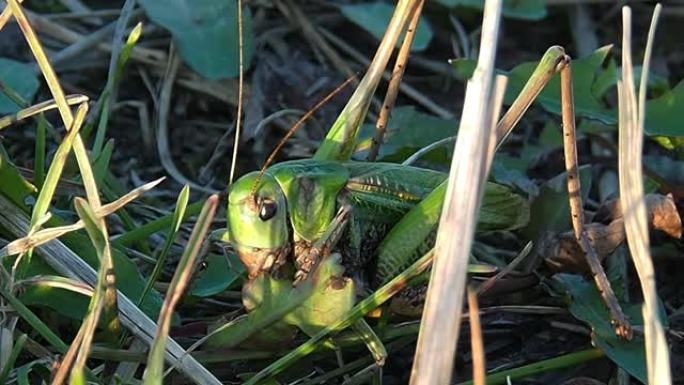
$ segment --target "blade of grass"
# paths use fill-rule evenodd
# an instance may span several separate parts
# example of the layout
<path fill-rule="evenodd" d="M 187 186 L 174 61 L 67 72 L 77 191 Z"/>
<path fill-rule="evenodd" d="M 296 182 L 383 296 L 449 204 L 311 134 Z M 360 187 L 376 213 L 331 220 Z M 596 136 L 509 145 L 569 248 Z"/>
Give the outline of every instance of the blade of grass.
<path fill-rule="evenodd" d="M 79 230 L 84 228 L 84 222 L 80 220 L 74 224 L 44 229 L 13 241 L 0 250 L 0 258 L 25 252 L 32 248 L 36 247 L 55 239 L 69 232 Z M 141 186 L 131 191 L 114 202 L 104 205 L 95 213 L 100 217 L 105 217 L 115 212 L 140 196 L 158 185 L 164 178 L 159 179 Z"/>
<path fill-rule="evenodd" d="M 471 335 L 471 344 L 473 373 L 474 385 L 486 385 L 485 375 L 486 371 L 484 346 L 482 338 L 482 334 L 477 297 L 477 289 L 469 286 L 467 295 L 468 297 L 468 305 Z"/>
<path fill-rule="evenodd" d="M 372 97 L 380 81 L 396 43 L 412 11 L 418 3 L 414 0 L 400 0 L 397 4 L 393 15 L 389 23 L 384 36 L 366 73 L 328 133 L 326 137 L 314 156 L 314 159 L 337 160 L 348 160 L 356 144 L 355 139 L 368 111 Z"/>
<path fill-rule="evenodd" d="M 147 295 L 156 281 L 163 268 L 166 257 L 174 241 L 182 223 L 188 203 L 190 191 L 190 187 L 186 184 L 179 194 L 173 215 L 172 223 L 168 230 L 166 239 L 161 251 L 158 256 L 156 264 L 140 297 L 137 304 L 139 307 L 143 303 Z"/>
<path fill-rule="evenodd" d="M 32 227 L 31 232 L 37 230 L 36 225 L 38 219 L 42 217 L 47 213 L 65 164 L 73 143 L 78 134 L 89 108 L 86 102 L 79 105 L 75 118 L 72 123 L 72 127 L 67 131 L 67 135 L 58 148 L 54 156 L 46 177 L 43 187 L 40 191 L 33 210 L 31 218 Z"/>
<path fill-rule="evenodd" d="M 5 384 L 6 380 L 18 357 L 25 345 L 27 340 L 27 335 L 22 333 L 16 340 L 13 347 L 8 359 L 4 363 L 0 371 L 0 384 Z"/>
<path fill-rule="evenodd" d="M 110 274 L 113 274 L 113 266 L 111 256 L 111 250 L 108 238 L 107 230 L 103 219 L 96 216 L 94 211 L 87 201 L 77 197 L 74 203 L 76 211 L 83 222 L 84 222 L 86 231 L 97 253 L 100 262 L 100 266 L 90 303 L 89 308 L 82 325 L 83 337 L 79 348 L 79 352 L 71 372 L 70 381 L 70 385 L 85 385 L 85 371 L 84 371 L 97 324 L 100 319 L 100 316 L 105 306 L 105 298 L 108 287 L 108 281 Z"/>
<path fill-rule="evenodd" d="M 623 213 L 627 242 L 639 277 L 644 299 L 643 313 L 647 368 L 649 384 L 667 385 L 671 383 L 669 352 L 663 329 L 663 321 L 660 316 L 653 263 L 651 259 L 647 217 L 643 188 L 642 156 L 648 69 L 657 22 L 661 8 L 659 4 L 655 6 L 645 53 L 638 103 L 636 97 L 631 51 L 631 9 L 623 6 L 622 79 L 618 80 L 619 104 L 619 151 L 618 158 L 620 197 L 624 208 Z"/>
<path fill-rule="evenodd" d="M 238 84 L 238 93 L 237 114 L 235 126 L 235 135 L 229 176 L 228 187 L 232 185 L 234 178 L 237 161 L 238 151 L 240 143 L 240 138 L 242 122 L 244 87 L 244 52 L 243 9 L 243 4 L 242 0 L 237 0 L 238 24 L 238 69 L 239 73 Z"/>
<path fill-rule="evenodd" d="M 173 214 L 169 214 L 150 222 L 131 231 L 122 234 L 116 237 L 112 240 L 114 245 L 124 247 L 130 246 L 132 244 L 146 239 L 152 235 L 170 226 L 173 222 Z M 198 214 L 202 208 L 203 202 L 198 201 L 188 205 L 186 211 L 186 218 Z"/>
<path fill-rule="evenodd" d="M 54 98 L 59 112 L 65 127 L 71 128 L 74 118 L 72 112 L 68 104 L 60 83 L 39 41 L 35 32 L 29 23 L 24 13 L 22 8 L 17 0 L 8 0 L 9 6 L 21 30 L 24 35 Z M 99 196 L 90 165 L 88 156 L 83 142 L 80 136 L 76 136 L 73 147 L 77 160 L 88 199 L 93 209 L 97 210 L 101 205 Z"/>
<path fill-rule="evenodd" d="M 60 274 L 67 277 L 85 282 L 91 286 L 95 284 L 97 274 L 92 268 L 70 249 L 57 239 L 36 248 L 38 252 L 49 265 Z M 167 359 L 173 364 L 187 377 L 199 384 L 221 385 L 220 381 L 195 359 L 185 353 L 184 349 L 173 340 L 169 338 L 167 345 Z M 122 322 L 129 330 L 141 340 L 147 343 L 151 342 L 155 334 L 156 327 L 154 322 L 137 307 L 130 299 L 119 292 L 119 309 Z M 0 194 L 0 227 L 14 236 L 21 236 L 27 232 L 29 227 L 29 219 L 25 213 L 4 195 Z"/>
<path fill-rule="evenodd" d="M 142 33 L 142 23 L 139 22 L 133 29 L 129 35 L 123 47 L 118 52 L 116 43 L 121 40 L 124 31 L 126 18 L 123 15 L 129 15 L 133 8 L 135 1 L 128 0 L 123 8 L 130 8 L 129 12 L 123 12 L 119 20 L 123 25 L 117 25 L 117 31 L 114 35 L 114 47 L 110 64 L 110 71 L 107 82 L 101 96 L 101 106 L 100 117 L 92 149 L 93 157 L 99 157 L 104 141 L 111 109 L 116 97 L 118 85 L 122 77 L 125 66 L 130 56 L 130 53 L 137 43 Z M 88 137 L 84 131 L 84 137 Z"/>
<path fill-rule="evenodd" d="M 57 107 L 55 100 L 48 100 L 23 109 L 14 114 L 0 118 L 0 130 L 1 130 L 17 122 L 21 121 L 30 117 L 53 109 Z M 65 97 L 67 104 L 72 105 L 82 104 L 89 101 L 88 97 L 83 95 L 70 95 Z"/>
<path fill-rule="evenodd" d="M 376 123 L 376 127 L 367 159 L 372 162 L 376 159 L 385 134 L 390 115 L 397 98 L 401 82 L 406 66 L 421 14 L 425 0 L 420 0 L 412 10 L 409 20 L 408 26 L 402 44 L 398 53 L 386 93 L 385 98 Z"/>
<path fill-rule="evenodd" d="M 59 276 L 47 275 L 39 275 L 17 281 L 14 286 L 14 290 L 20 290 L 26 286 L 46 287 L 63 289 L 86 296 L 91 297 L 93 293 L 93 289 L 86 284 L 72 279 Z"/>
<path fill-rule="evenodd" d="M 97 157 L 93 163 L 93 171 L 96 183 L 100 186 L 102 186 L 109 172 L 109 166 L 114 147 L 114 139 L 107 141 L 104 147 L 99 153 Z"/>
<path fill-rule="evenodd" d="M 491 130 L 496 118 L 492 113 L 500 107 L 495 105 L 493 86 L 495 57 L 502 4 L 501 0 L 487 0 L 485 4 L 483 19 L 480 52 L 476 69 L 467 86 L 463 112 L 453 156 L 445 201 L 440 220 L 435 249 L 435 264 L 431 274 L 410 381 L 411 385 L 432 384 L 445 384 L 450 382 L 457 343 L 465 288 L 467 267 L 485 181 L 496 140 L 496 130 Z"/>
<path fill-rule="evenodd" d="M 576 366 L 585 362 L 604 357 L 606 355 L 599 349 L 594 348 L 549 359 L 523 366 L 490 374 L 485 378 L 488 385 L 509 384 L 513 381 L 518 380 L 538 374 L 547 372 Z M 474 385 L 473 380 L 459 383 L 456 385 Z"/>
<path fill-rule="evenodd" d="M 37 121 L 34 155 L 34 184 L 38 190 L 42 189 L 45 179 L 45 169 L 46 147 L 47 123 L 44 116 L 42 113 Z"/>
<path fill-rule="evenodd" d="M 58 335 L 53 332 L 51 328 L 41 321 L 39 317 L 27 307 L 15 296 L 2 285 L 0 285 L 0 296 L 4 297 L 7 302 L 22 319 L 27 323 L 41 336 L 46 340 L 49 345 L 59 352 L 63 353 L 67 351 L 68 345 L 62 341 Z"/>
<path fill-rule="evenodd" d="M 199 253 L 216 211 L 219 199 L 217 195 L 212 195 L 207 200 L 198 218 L 173 277 L 159 316 L 157 332 L 148 357 L 147 366 L 143 378 L 144 385 L 161 385 L 163 378 L 163 368 L 165 347 L 174 309 L 184 292 L 193 269 L 195 265 L 195 261 Z"/>

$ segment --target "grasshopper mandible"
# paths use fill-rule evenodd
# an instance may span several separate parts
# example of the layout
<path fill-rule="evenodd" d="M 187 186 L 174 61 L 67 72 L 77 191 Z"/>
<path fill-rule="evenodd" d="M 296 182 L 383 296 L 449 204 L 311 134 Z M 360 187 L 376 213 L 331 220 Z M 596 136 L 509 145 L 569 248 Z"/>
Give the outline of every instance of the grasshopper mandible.
<path fill-rule="evenodd" d="M 325 320 L 302 327 L 310 334 L 345 314 L 353 304 L 355 294 L 364 293 L 393 278 L 431 248 L 445 192 L 445 174 L 436 171 L 387 163 L 354 162 L 349 160 L 371 99 L 394 46 L 407 20 L 411 1 L 400 1 L 368 71 L 313 158 L 279 163 L 264 170 L 245 175 L 231 186 L 228 199 L 228 228 L 230 240 L 247 269 L 251 283 L 261 277 L 287 280 L 295 285 L 315 278 L 319 269 L 327 271 L 317 286 L 331 298 L 337 295 L 346 306 L 335 308 L 327 307 Z M 497 126 L 498 144 L 503 141 L 535 98 L 552 77 L 561 72 L 564 102 L 563 127 L 574 131 L 569 74 L 569 58 L 561 47 L 554 46 L 547 51 L 521 93 Z M 511 206 L 525 209 L 527 202 L 504 186 L 488 183 L 480 212 L 487 212 L 489 203 L 505 194 Z M 629 326 L 617 303 L 607 299 L 618 334 L 629 335 Z M 381 364 L 385 353 L 377 348 L 377 338 L 361 318 L 356 329 L 367 333 L 365 340 Z M 479 222 L 480 229 L 514 229 L 525 224 L 516 218 L 506 222 L 488 223 L 486 214 Z M 575 192 L 579 181 L 569 165 L 568 174 Z M 600 264 L 590 262 L 594 275 L 601 275 Z M 610 291 L 609 285 L 596 278 L 602 292 Z M 253 297 L 249 291 L 259 290 L 247 284 L 243 293 L 247 297 Z M 581 225 L 576 236 L 584 248 Z M 577 217 L 577 205 L 571 204 L 573 217 Z M 574 133 L 564 135 L 575 140 Z M 590 259 L 592 250 L 584 250 Z M 566 157 L 572 156 L 572 151 L 566 151 Z"/>

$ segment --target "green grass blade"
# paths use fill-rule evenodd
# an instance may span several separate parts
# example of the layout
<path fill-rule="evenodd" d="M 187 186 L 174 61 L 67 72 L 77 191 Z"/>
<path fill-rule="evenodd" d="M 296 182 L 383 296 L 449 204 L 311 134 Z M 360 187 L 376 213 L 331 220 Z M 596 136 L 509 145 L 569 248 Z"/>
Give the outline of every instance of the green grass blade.
<path fill-rule="evenodd" d="M 366 73 L 341 113 L 330 129 L 325 139 L 315 154 L 313 159 L 324 160 L 347 160 L 351 157 L 359 131 L 368 111 L 372 97 L 380 81 L 398 39 L 408 19 L 414 2 L 410 0 L 400 0 L 396 6 L 395 11 L 391 19 L 384 36 Z"/>
<path fill-rule="evenodd" d="M 101 95 L 101 106 L 100 117 L 92 149 L 93 156 L 98 157 L 102 150 L 108 123 L 111 106 L 114 101 L 112 98 L 113 92 L 117 87 L 122 75 L 131 52 L 137 43 L 142 33 L 142 23 L 138 23 L 133 29 L 127 39 L 116 60 L 116 67 L 113 74 L 110 74 L 108 81 Z M 88 133 L 84 132 L 84 137 L 88 137 Z"/>
<path fill-rule="evenodd" d="M 42 113 L 37 120 L 36 137 L 34 155 L 34 184 L 39 190 L 42 189 L 45 179 L 45 170 L 46 148 L 47 121 Z"/>
<path fill-rule="evenodd" d="M 32 232 L 36 230 L 37 221 L 47 213 L 55 191 L 74 141 L 77 136 L 88 110 L 88 103 L 82 103 L 77 110 L 76 117 L 71 128 L 58 148 L 48 171 L 43 187 L 40 191 L 31 217 Z"/>
<path fill-rule="evenodd" d="M 73 224 L 48 228 L 32 233 L 22 238 L 16 239 L 5 246 L 0 252 L 0 258 L 7 256 L 23 253 L 70 232 L 83 229 L 85 225 L 83 221 L 80 220 Z M 131 191 L 117 200 L 103 206 L 95 213 L 100 217 L 105 217 L 113 213 L 122 208 L 127 204 L 136 199 L 144 193 L 150 190 L 160 183 L 165 178 L 161 178 L 141 186 Z"/>
<path fill-rule="evenodd" d="M 53 332 L 51 328 L 46 325 L 38 316 L 27 307 L 15 296 L 2 285 L 0 285 L 0 296 L 4 297 L 7 302 L 22 319 L 27 323 L 55 349 L 61 353 L 66 352 L 68 348 L 67 344 L 61 340 L 59 336 Z"/>
<path fill-rule="evenodd" d="M 161 385 L 163 378 L 163 367 L 166 342 L 170 327 L 173 311 L 181 297 L 186 287 L 204 240 L 215 214 L 219 199 L 217 195 L 212 195 L 207 200 L 197 220 L 172 280 L 159 316 L 157 333 L 152 345 L 143 379 L 144 385 Z"/>
<path fill-rule="evenodd" d="M 486 377 L 486 384 L 491 385 L 504 384 L 508 383 L 538 374 L 547 372 L 576 366 L 582 363 L 599 358 L 604 357 L 605 354 L 599 349 L 594 348 L 586 350 L 552 358 L 516 368 L 505 370 L 491 374 Z M 473 381 L 465 381 L 456 385 L 473 385 Z"/>
<path fill-rule="evenodd" d="M 52 275 L 38 275 L 17 281 L 14 286 L 15 290 L 20 290 L 26 286 L 32 286 L 56 288 L 67 290 L 73 292 L 89 297 L 93 296 L 93 289 L 88 285 L 80 281 L 60 276 Z"/>
<path fill-rule="evenodd" d="M 0 81 L 0 91 L 6 96 L 18 107 L 24 109 L 28 107 L 28 102 L 17 92 L 2 81 Z"/>
<path fill-rule="evenodd" d="M 94 211 L 87 201 L 80 198 L 75 198 L 75 207 L 79 216 L 84 223 L 86 231 L 97 253 L 100 260 L 100 267 L 98 271 L 96 283 L 87 314 L 82 324 L 83 336 L 78 355 L 71 373 L 70 382 L 71 385 L 80 385 L 85 384 L 85 368 L 88 355 L 90 350 L 96 327 L 105 304 L 105 298 L 108 287 L 107 282 L 109 274 L 113 274 L 113 268 L 111 256 L 111 249 L 109 244 L 107 230 L 103 219 L 96 216 Z"/>
<path fill-rule="evenodd" d="M 169 214 L 146 224 L 133 230 L 123 234 L 114 239 L 113 243 L 118 246 L 126 247 L 138 242 L 146 239 L 150 236 L 170 226 L 173 222 L 173 215 Z M 186 217 L 198 214 L 202 207 L 203 202 L 195 202 L 188 205 L 186 211 Z"/>
<path fill-rule="evenodd" d="M 60 83 L 52 67 L 49 62 L 46 54 L 40 43 L 36 34 L 24 13 L 22 8 L 17 0 L 8 0 L 9 7 L 27 41 L 50 90 L 55 100 L 59 112 L 65 127 L 70 128 L 72 125 L 74 117 Z M 94 209 L 98 209 L 101 205 L 97 187 L 95 183 L 89 159 L 83 142 L 80 136 L 77 136 L 74 141 L 74 152 L 77 160 L 88 199 Z"/>
<path fill-rule="evenodd" d="M 23 109 L 12 115 L 5 116 L 0 119 L 0 130 L 1 130 L 13 124 L 21 121 L 33 116 L 53 109 L 57 107 L 55 100 L 48 100 Z M 70 95 L 66 97 L 67 104 L 72 105 L 80 104 L 89 101 L 88 97 L 83 95 Z"/>
<path fill-rule="evenodd" d="M 162 270 L 165 262 L 166 257 L 175 239 L 183 220 L 189 199 L 190 189 L 188 185 L 185 185 L 179 194 L 173 215 L 172 222 L 162 249 L 157 258 L 157 261 L 137 304 L 139 307 L 144 302 L 145 298 L 153 286 Z"/>
<path fill-rule="evenodd" d="M 27 334 L 21 334 L 15 342 L 9 357 L 0 370 L 0 384 L 5 384 L 8 376 L 12 367 L 13 367 L 27 340 Z"/>
<path fill-rule="evenodd" d="M 109 166 L 114 147 L 114 140 L 108 140 L 104 147 L 99 153 L 92 166 L 96 184 L 101 186 L 106 177 L 109 172 Z"/>

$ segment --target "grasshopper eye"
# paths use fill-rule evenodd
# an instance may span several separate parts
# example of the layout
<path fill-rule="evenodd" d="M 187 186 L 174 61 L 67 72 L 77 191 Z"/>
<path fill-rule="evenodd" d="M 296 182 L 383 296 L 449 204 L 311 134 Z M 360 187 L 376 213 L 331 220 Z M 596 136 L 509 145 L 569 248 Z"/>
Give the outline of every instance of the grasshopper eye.
<path fill-rule="evenodd" d="M 263 221 L 267 221 L 275 216 L 277 209 L 277 203 L 274 201 L 269 199 L 265 199 L 260 202 L 259 213 L 259 218 Z"/>

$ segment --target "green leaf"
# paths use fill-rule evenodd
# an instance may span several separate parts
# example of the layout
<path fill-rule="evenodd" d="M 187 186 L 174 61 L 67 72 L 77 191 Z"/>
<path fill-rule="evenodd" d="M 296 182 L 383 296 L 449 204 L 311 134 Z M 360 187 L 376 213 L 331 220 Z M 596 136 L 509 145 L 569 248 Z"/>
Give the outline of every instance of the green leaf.
<path fill-rule="evenodd" d="M 340 10 L 345 17 L 371 34 L 379 40 L 383 38 L 387 25 L 388 25 L 395 8 L 394 6 L 383 2 L 373 2 L 369 3 L 365 3 L 344 5 L 340 6 Z M 419 21 L 412 45 L 411 51 L 421 51 L 427 48 L 432 38 L 433 33 L 430 24 L 423 16 Z"/>
<path fill-rule="evenodd" d="M 457 58 L 449 61 L 449 63 L 455 71 L 457 78 L 464 82 L 471 78 L 476 68 L 476 61 L 472 59 L 462 58 Z"/>
<path fill-rule="evenodd" d="M 502 14 L 506 17 L 527 20 L 538 20 L 543 19 L 547 13 L 544 0 L 504 0 L 503 5 Z M 483 10 L 484 4 L 484 0 L 436 0 L 436 2 L 450 8 L 460 6 Z"/>
<path fill-rule="evenodd" d="M 576 116 L 586 117 L 600 120 L 608 124 L 616 124 L 616 119 L 614 111 L 609 110 L 596 98 L 592 88 L 598 76 L 604 72 L 602 65 L 610 50 L 611 46 L 603 46 L 588 57 L 572 61 L 573 88 Z M 508 73 L 509 78 L 504 103 L 511 104 L 520 93 L 536 66 L 537 62 L 529 62 L 518 65 Z M 555 75 L 534 102 L 539 104 L 546 110 L 560 116 L 560 77 Z M 603 78 L 600 82 L 606 82 Z"/>
<path fill-rule="evenodd" d="M 536 240 L 546 231 L 562 232 L 571 228 L 570 213 L 566 180 L 566 173 L 563 172 L 550 180 L 540 187 L 540 194 L 532 201 L 530 209 L 530 220 L 527 226 L 522 231 L 528 239 Z M 583 199 L 586 199 L 592 184 L 591 173 L 591 166 L 580 166 L 579 171 Z"/>
<path fill-rule="evenodd" d="M 192 295 L 200 297 L 207 297 L 222 292 L 236 282 L 244 275 L 245 271 L 244 266 L 234 253 L 228 253 L 227 256 L 222 255 L 210 254 L 207 259 L 207 267 L 199 275 L 191 292 Z"/>
<path fill-rule="evenodd" d="M 644 342 L 643 337 L 637 336 L 628 341 L 617 337 L 614 328 L 610 322 L 610 317 L 606 308 L 594 283 L 576 275 L 563 273 L 554 275 L 553 280 L 566 291 L 570 298 L 569 310 L 574 316 L 590 325 L 593 331 L 592 335 L 593 343 L 599 348 L 604 351 L 609 358 L 631 375 L 645 383 L 647 378 Z M 643 325 L 641 313 L 641 305 L 633 304 L 622 304 L 623 310 L 633 326 Z"/>
<path fill-rule="evenodd" d="M 496 157 L 492 165 L 491 176 L 495 182 L 512 188 L 516 188 L 527 193 L 531 197 L 536 197 L 539 193 L 539 188 L 531 179 L 520 170 L 513 168 L 509 168 L 505 162 L 503 162 Z"/>
<path fill-rule="evenodd" d="M 445 119 L 417 111 L 413 106 L 399 106 L 393 110 L 387 126 L 385 141 L 380 148 L 378 156 L 378 161 L 391 162 L 401 162 L 423 147 L 450 136 L 456 135 L 457 120 Z M 440 164 L 449 164 L 450 158 L 447 150 L 454 145 L 440 147 L 426 154 L 421 159 Z M 362 140 L 357 147 L 357 151 L 367 149 L 376 127 L 370 123 L 363 126 L 361 135 L 366 139 Z"/>
<path fill-rule="evenodd" d="M 140 3 L 151 20 L 170 31 L 179 48 L 181 56 L 190 67 L 208 79 L 218 79 L 238 76 L 239 70 L 237 1 L 211 0 L 141 0 Z M 243 13 L 243 46 L 245 69 L 249 66 L 250 60 L 253 54 L 253 34 L 251 26 L 251 13 L 246 7 Z"/>
<path fill-rule="evenodd" d="M 0 58 L 0 82 L 2 82 L 3 86 L 10 89 L 22 97 L 23 100 L 28 101 L 32 100 L 39 87 L 39 82 L 36 76 L 36 73 L 31 65 L 4 58 Z M 0 92 L 0 114 L 9 114 L 18 112 L 22 107 L 19 106 L 2 92 Z"/>
<path fill-rule="evenodd" d="M 572 61 L 573 88 L 574 94 L 575 112 L 577 117 L 585 117 L 599 120 L 607 124 L 617 124 L 615 111 L 607 109 L 598 98 L 604 95 L 617 81 L 617 73 L 614 62 L 609 63 L 608 67 L 604 69 L 602 66 L 612 46 L 605 46 L 598 49 L 588 57 Z M 510 105 L 521 92 L 525 84 L 538 64 L 538 62 L 529 62 L 518 65 L 509 72 L 497 70 L 497 73 L 508 76 L 508 81 L 504 103 Z M 559 76 L 555 75 L 534 101 L 540 105 L 547 111 L 557 115 L 561 113 L 560 100 L 560 83 Z M 460 79 L 464 81 L 470 78 L 475 68 L 476 62 L 470 59 L 456 59 L 451 61 L 451 65 Z"/>
<path fill-rule="evenodd" d="M 684 136 L 684 128 L 681 123 L 681 114 L 684 109 L 684 81 L 681 81 L 675 88 L 655 99 L 649 100 L 646 104 L 645 130 L 648 135 L 655 136 L 674 136 L 672 137 Z"/>

